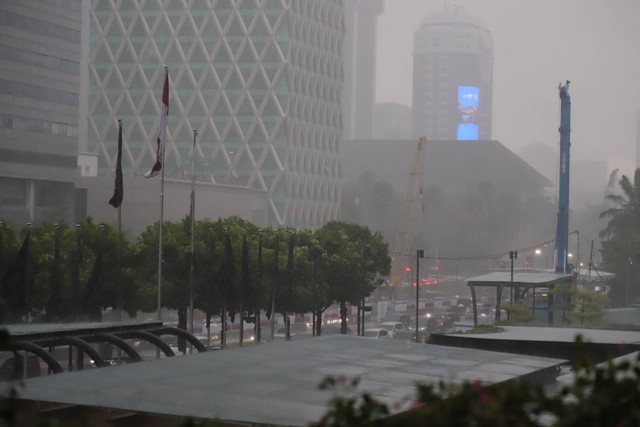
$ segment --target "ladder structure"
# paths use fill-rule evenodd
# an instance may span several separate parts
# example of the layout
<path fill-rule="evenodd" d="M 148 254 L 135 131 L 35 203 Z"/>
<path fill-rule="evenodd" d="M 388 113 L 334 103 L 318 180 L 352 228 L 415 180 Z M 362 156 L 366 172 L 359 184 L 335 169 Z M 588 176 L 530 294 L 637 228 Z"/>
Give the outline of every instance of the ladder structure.
<path fill-rule="evenodd" d="M 418 206 L 422 201 L 422 183 L 424 168 L 424 162 L 426 143 L 426 137 L 421 137 L 417 145 L 416 153 L 413 158 L 409 175 L 407 190 L 402 205 L 400 218 L 392 260 L 390 279 L 391 284 L 401 283 L 405 273 L 406 266 L 410 264 L 413 258 L 411 252 L 416 213 Z"/>

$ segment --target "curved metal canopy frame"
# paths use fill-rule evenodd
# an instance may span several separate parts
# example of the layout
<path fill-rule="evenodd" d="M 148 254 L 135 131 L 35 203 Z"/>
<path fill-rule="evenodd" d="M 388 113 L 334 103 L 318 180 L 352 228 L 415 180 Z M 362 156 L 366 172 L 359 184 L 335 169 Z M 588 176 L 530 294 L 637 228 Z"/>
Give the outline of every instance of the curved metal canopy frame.
<path fill-rule="evenodd" d="M 129 356 L 131 360 L 135 362 L 139 362 L 143 360 L 134 347 L 130 345 L 127 341 L 112 334 L 106 333 L 99 333 L 88 337 L 84 337 L 85 340 L 89 342 L 97 342 L 101 341 L 110 343 L 120 348 Z"/>
<path fill-rule="evenodd" d="M 174 335 L 185 338 L 188 341 L 200 352 L 205 352 L 207 351 L 204 345 L 193 335 L 188 332 L 178 328 L 172 327 L 162 327 L 162 328 L 150 330 L 148 331 L 156 335 Z"/>
<path fill-rule="evenodd" d="M 176 355 L 171 348 L 160 338 L 156 335 L 152 333 L 145 331 L 127 331 L 129 332 L 118 333 L 117 336 L 124 339 L 137 338 L 143 339 L 153 344 L 161 350 L 167 357 L 172 357 Z"/>
<path fill-rule="evenodd" d="M 69 344 L 67 345 L 72 345 L 83 351 L 93 359 L 96 366 L 101 367 L 107 366 L 107 364 L 99 353 L 86 341 L 77 337 L 70 337 L 62 337 L 53 344 L 55 346 Z"/>
<path fill-rule="evenodd" d="M 8 351 L 26 351 L 34 354 L 40 357 L 48 366 L 50 370 L 54 373 L 60 373 L 64 372 L 62 368 L 52 355 L 40 346 L 31 342 L 21 341 L 10 344 L 6 347 Z"/>

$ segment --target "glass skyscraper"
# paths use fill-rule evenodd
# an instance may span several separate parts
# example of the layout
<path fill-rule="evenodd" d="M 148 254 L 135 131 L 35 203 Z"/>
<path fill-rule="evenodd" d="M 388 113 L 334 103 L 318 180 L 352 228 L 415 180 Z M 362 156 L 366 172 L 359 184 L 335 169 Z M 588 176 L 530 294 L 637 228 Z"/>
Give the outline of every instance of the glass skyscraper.
<path fill-rule="evenodd" d="M 154 145 L 158 128 L 164 64 L 168 66 L 170 82 L 169 116 L 165 157 L 165 177 L 169 180 L 190 180 L 192 159 L 195 155 L 198 183 L 236 188 L 255 192 L 254 221 L 260 224 L 317 227 L 338 216 L 340 193 L 340 172 L 338 152 L 342 129 L 340 99 L 343 79 L 342 74 L 343 9 L 342 0 L 214 0 L 191 2 L 172 0 L 91 1 L 90 19 L 91 35 L 89 69 L 88 141 L 87 151 L 98 154 L 98 175 L 111 175 L 115 162 L 117 138 L 117 119 L 122 119 L 124 132 L 123 172 L 128 177 L 142 176 L 154 162 Z M 193 129 L 198 131 L 196 152 L 192 151 Z"/>

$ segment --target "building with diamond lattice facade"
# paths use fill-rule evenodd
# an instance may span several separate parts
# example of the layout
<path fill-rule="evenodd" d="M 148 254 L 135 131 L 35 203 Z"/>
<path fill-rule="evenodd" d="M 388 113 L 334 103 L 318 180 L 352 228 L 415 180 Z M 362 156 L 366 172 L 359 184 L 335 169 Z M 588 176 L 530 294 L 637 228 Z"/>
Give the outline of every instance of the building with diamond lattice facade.
<path fill-rule="evenodd" d="M 156 222 L 157 179 L 145 180 L 142 176 L 155 161 L 155 142 L 158 129 L 164 64 L 169 68 L 170 93 L 165 160 L 165 219 L 176 220 L 187 214 L 191 163 L 195 162 L 198 200 L 196 218 L 213 218 L 235 213 L 260 225 L 285 225 L 314 228 L 338 217 L 340 193 L 340 170 L 338 152 L 342 129 L 340 100 L 342 85 L 343 4 L 341 0 L 214 0 L 198 2 L 156 0 L 114 1 L 92 1 L 88 14 L 90 25 L 88 104 L 86 111 L 86 146 L 81 149 L 97 156 L 97 178 L 84 180 L 87 186 L 106 189 L 115 169 L 118 119 L 123 121 L 124 146 L 122 163 L 125 180 L 124 218 L 128 203 L 136 206 L 130 214 L 131 225 Z M 90 190 L 88 214 L 104 219 L 106 201 L 91 195 L 100 193 Z M 198 130 L 195 154 L 193 148 L 193 129 Z"/>

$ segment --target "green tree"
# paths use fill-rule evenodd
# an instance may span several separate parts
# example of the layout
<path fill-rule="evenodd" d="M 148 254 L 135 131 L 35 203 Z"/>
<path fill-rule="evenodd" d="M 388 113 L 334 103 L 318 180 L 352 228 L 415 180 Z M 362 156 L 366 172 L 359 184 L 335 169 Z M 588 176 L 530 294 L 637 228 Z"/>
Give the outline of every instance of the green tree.
<path fill-rule="evenodd" d="M 30 273 L 34 279 L 29 289 L 29 308 L 33 321 L 57 322 L 79 320 L 100 320 L 102 310 L 107 307 L 117 307 L 116 291 L 118 280 L 122 281 L 129 301 L 134 301 L 135 281 L 119 272 L 116 254 L 116 232 L 107 223 L 95 224 L 91 218 L 87 218 L 72 227 L 65 222 L 55 223 L 44 223 L 30 228 Z M 3 228 L 2 233 L 7 240 L 2 245 L 4 263 L 13 263 L 8 253 L 9 245 L 13 247 L 24 242 L 24 236 L 16 239 L 8 229 Z M 127 270 L 127 245 L 125 241 L 122 245 L 122 269 Z M 114 268 L 99 268 L 101 264 L 114 266 Z M 10 264 L 4 264 L 2 278 L 6 268 Z M 101 253 L 101 263 L 97 258 Z M 20 248 L 13 248 L 15 253 Z"/>
<path fill-rule="evenodd" d="M 394 241 L 401 203 L 401 198 L 390 183 L 380 179 L 370 172 L 365 172 L 358 177 L 357 182 L 346 183 L 342 190 L 340 220 L 345 222 L 354 223 L 366 226 L 381 233 L 387 241 Z"/>
<path fill-rule="evenodd" d="M 186 270 L 185 259 L 186 237 L 180 224 L 164 222 L 163 227 L 162 287 L 159 291 L 161 298 L 160 304 L 162 308 L 168 303 L 171 308 L 184 308 L 186 299 L 184 294 L 178 291 L 178 287 L 175 281 L 180 279 Z M 136 271 L 139 282 L 141 297 L 139 307 L 142 311 L 152 312 L 157 310 L 158 281 L 159 229 L 159 222 L 147 227 L 138 237 L 133 250 L 133 257 L 136 263 Z"/>
<path fill-rule="evenodd" d="M 18 247 L 17 252 L 5 255 L 7 257 L 6 268 L 0 277 L 0 296 L 2 302 L 0 306 L 0 322 L 5 323 L 20 323 L 28 320 L 33 313 L 34 285 L 34 259 L 33 257 L 31 231 L 30 227 L 26 227 L 19 238 Z"/>
<path fill-rule="evenodd" d="M 640 277 L 640 169 L 636 169 L 633 178 L 633 182 L 624 174 L 619 181 L 622 194 L 607 194 L 606 199 L 613 205 L 601 213 L 599 218 L 607 220 L 606 226 L 600 233 L 600 237 L 604 239 L 602 243 L 602 263 L 600 267 L 605 270 L 615 273 L 616 277 L 612 284 L 612 298 L 614 305 L 625 305 L 640 297 L 640 290 L 638 284 L 638 277 Z"/>
<path fill-rule="evenodd" d="M 381 234 L 371 232 L 369 228 L 363 226 L 336 221 L 331 221 L 316 232 L 316 237 L 323 251 L 322 274 L 329 290 L 329 296 L 340 304 L 341 324 L 342 333 L 346 333 L 347 327 L 347 303 L 357 305 L 377 287 L 389 273 L 391 261 L 388 252 L 388 246 Z"/>
<path fill-rule="evenodd" d="M 196 258 L 195 271 L 197 272 L 194 287 L 194 307 L 201 310 L 205 313 L 205 328 L 210 331 L 212 316 L 217 316 L 221 315 L 222 309 L 222 292 L 217 279 L 217 274 L 222 257 L 224 240 L 224 232 L 221 221 L 212 223 L 207 221 L 198 221 L 196 224 L 196 235 L 200 238 L 196 240 Z"/>
<path fill-rule="evenodd" d="M 623 194 L 608 194 L 606 198 L 613 206 L 607 209 L 600 214 L 600 218 L 608 219 L 606 226 L 600 233 L 600 237 L 606 238 L 618 235 L 622 235 L 630 231 L 637 232 L 640 228 L 640 168 L 635 170 L 633 182 L 624 174 L 618 182 Z"/>
<path fill-rule="evenodd" d="M 573 286 L 564 284 L 556 286 L 551 292 L 554 296 L 554 301 L 559 301 L 551 308 L 555 310 L 562 310 L 563 314 L 563 321 L 568 324 L 581 325 L 597 325 L 602 319 L 604 313 L 604 309 L 609 306 L 610 302 L 608 297 L 591 290 L 578 289 Z"/>
<path fill-rule="evenodd" d="M 7 280 L 6 276 L 14 261 L 14 259 L 19 249 L 19 244 L 13 229 L 5 221 L 0 221 L 0 297 L 5 288 L 5 280 Z M 6 303 L 3 298 L 0 298 L 0 313 L 4 313 L 6 309 Z"/>

